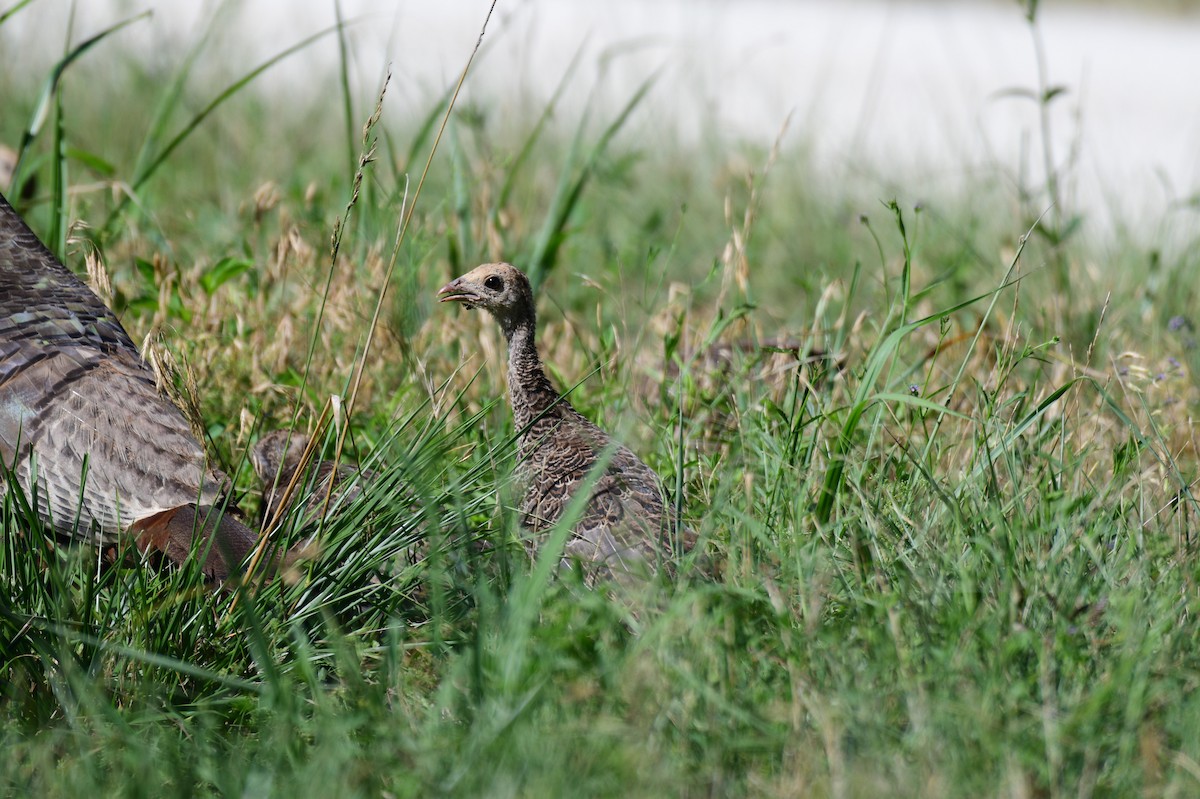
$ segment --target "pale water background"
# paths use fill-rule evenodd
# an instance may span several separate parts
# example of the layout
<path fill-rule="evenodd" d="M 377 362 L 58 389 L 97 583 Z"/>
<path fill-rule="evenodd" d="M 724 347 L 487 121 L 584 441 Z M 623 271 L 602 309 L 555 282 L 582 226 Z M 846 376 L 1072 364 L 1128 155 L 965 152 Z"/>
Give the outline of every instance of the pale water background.
<path fill-rule="evenodd" d="M 820 175 L 876 186 L 882 198 L 899 186 L 908 194 L 956 190 L 983 173 L 1040 183 L 1043 171 L 1036 105 L 1004 92 L 1036 87 L 1036 62 L 1029 29 L 1017 2 L 816 0 L 500 0 L 465 95 L 520 115 L 541 107 L 582 48 L 582 68 L 557 116 L 573 123 L 595 85 L 603 108 L 614 110 L 655 69 L 663 72 L 636 121 L 641 134 L 692 141 L 771 144 L 791 114 L 785 145 L 805 144 Z M 1051 82 L 1069 90 L 1053 107 L 1054 152 L 1061 163 L 1078 146 L 1069 201 L 1087 212 L 1093 229 L 1159 226 L 1164 214 L 1193 226 L 1200 213 L 1182 206 L 1200 193 L 1200 10 L 1182 13 L 1108 9 L 1047 1 L 1038 17 Z M 343 13 L 351 20 L 352 70 L 364 116 L 387 63 L 395 71 L 387 107 L 389 119 L 419 113 L 456 77 L 476 39 L 490 2 L 482 0 L 342 0 Z M 333 0 L 247 0 L 229 5 L 219 29 L 222 57 L 236 74 L 335 21 Z M 88 0 L 75 7 L 77 41 L 138 10 L 153 9 L 153 17 L 121 33 L 111 45 L 159 62 L 180 58 L 218 8 L 214 3 Z M 259 89 L 306 104 L 328 101 L 331 114 L 340 115 L 336 41 L 330 37 L 270 71 Z M 7 51 L 19 37 L 23 68 L 44 69 L 61 49 L 71 2 L 40 0 L 0 28 L 0 45 Z M 26 61 L 35 42 L 46 58 Z M 89 64 L 103 63 L 103 55 L 90 54 Z"/>

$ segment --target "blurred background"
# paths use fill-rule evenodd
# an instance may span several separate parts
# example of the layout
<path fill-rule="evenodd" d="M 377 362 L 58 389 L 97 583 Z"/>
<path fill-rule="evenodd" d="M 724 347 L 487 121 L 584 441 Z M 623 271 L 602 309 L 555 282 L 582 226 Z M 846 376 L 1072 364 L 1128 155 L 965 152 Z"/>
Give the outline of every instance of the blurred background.
<path fill-rule="evenodd" d="M 568 0 L 500 0 L 463 99 L 486 102 L 496 125 L 527 128 L 578 61 L 554 114 L 568 126 L 588 107 L 599 121 L 614 113 L 649 75 L 658 76 L 630 124 L 636 135 L 685 144 L 748 142 L 802 150 L 813 166 L 811 179 L 844 188 L 858 183 L 881 197 L 902 190 L 913 197 L 963 191 L 985 175 L 1028 191 L 1044 182 L 1048 165 L 1064 173 L 1058 201 L 1086 211 L 1086 223 L 1099 230 L 1143 227 L 1169 209 L 1196 199 L 1200 185 L 1200 6 L 1193 2 L 1044 2 L 1035 6 L 1036 25 L 1031 25 L 1028 2 L 908 2 L 880 0 L 617 0 L 601 4 Z M 40 81 L 63 51 L 65 31 L 77 42 L 127 16 L 152 11 L 102 45 L 121 49 L 149 70 L 169 74 L 205 31 L 209 56 L 199 59 L 194 76 L 223 72 L 234 79 L 271 56 L 337 22 L 334 1 L 207 3 L 43 0 L 29 5 L 0 28 L 9 81 Z M 355 97 L 371 98 L 389 64 L 395 72 L 384 119 L 403 124 L 455 81 L 491 5 L 485 0 L 341 0 L 340 9 L 349 26 L 349 69 Z M 339 122 L 339 55 L 336 37 L 327 35 L 272 68 L 254 83 L 256 91 L 310 117 L 313 142 L 297 142 L 296 154 L 318 144 L 323 120 L 335 131 Z M 129 67 L 108 55 L 86 55 L 93 80 L 121 80 L 101 72 Z M 23 118 L 10 116 L 2 130 L 11 139 Z M 112 114 L 111 125 L 127 119 L 125 112 Z"/>

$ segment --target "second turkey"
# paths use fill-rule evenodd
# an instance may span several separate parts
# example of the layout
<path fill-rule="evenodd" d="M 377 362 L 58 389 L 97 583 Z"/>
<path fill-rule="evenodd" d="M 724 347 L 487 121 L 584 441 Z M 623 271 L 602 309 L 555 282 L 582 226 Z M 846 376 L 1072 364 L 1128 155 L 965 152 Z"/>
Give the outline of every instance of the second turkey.
<path fill-rule="evenodd" d="M 564 547 L 562 566 L 581 565 L 588 583 L 612 579 L 621 581 L 650 575 L 662 569 L 671 572 L 676 558 L 694 547 L 697 535 L 679 521 L 666 497 L 662 479 L 629 449 L 619 443 L 581 414 L 555 389 L 545 374 L 536 344 L 536 312 L 533 292 L 526 274 L 510 264 L 484 264 L 446 284 L 438 293 L 440 301 L 488 311 L 499 323 L 508 344 L 507 378 L 518 443 L 518 477 L 523 484 L 522 524 L 535 534 L 530 546 L 535 551 L 545 544 L 546 532 L 571 510 L 572 500 L 582 488 L 591 491 Z"/>

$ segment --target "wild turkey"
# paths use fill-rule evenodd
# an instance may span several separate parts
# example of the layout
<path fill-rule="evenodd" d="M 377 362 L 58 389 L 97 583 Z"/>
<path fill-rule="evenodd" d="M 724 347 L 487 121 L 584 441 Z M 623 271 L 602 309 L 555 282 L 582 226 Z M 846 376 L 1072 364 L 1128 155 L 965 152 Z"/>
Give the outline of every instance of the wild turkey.
<path fill-rule="evenodd" d="M 580 561 L 590 581 L 636 576 L 655 571 L 661 565 L 669 567 L 680 549 L 687 551 L 695 544 L 695 534 L 683 525 L 678 525 L 658 475 L 624 446 L 613 441 L 606 433 L 579 413 L 553 387 L 544 372 L 535 343 L 536 320 L 535 305 L 530 282 L 522 272 L 509 264 L 486 264 L 452 281 L 439 291 L 440 302 L 459 302 L 469 309 L 484 308 L 497 320 L 508 342 L 508 386 L 518 435 L 519 473 L 525 484 L 522 523 L 536 534 L 546 530 L 565 514 L 576 491 L 591 484 L 590 496 L 564 550 L 563 566 Z"/>
<path fill-rule="evenodd" d="M 17 484 L 49 528 L 64 537 L 109 547 L 132 537 L 141 552 L 158 551 L 179 564 L 195 549 L 203 559 L 202 572 L 212 580 L 228 579 L 256 543 L 256 534 L 223 510 L 227 503 L 228 479 L 208 466 L 205 453 L 179 409 L 158 393 L 154 374 L 114 315 L 91 290 L 55 258 L 0 195 L 0 458 L 3 464 L 0 493 L 8 492 L 10 480 Z"/>
<path fill-rule="evenodd" d="M 302 496 L 310 496 L 305 508 L 306 517 L 314 519 L 320 515 L 328 493 L 331 506 L 340 502 L 352 501 L 361 495 L 363 488 L 376 480 L 378 475 L 374 472 L 346 462 L 335 465 L 332 461 L 302 461 L 311 439 L 302 433 L 286 430 L 277 430 L 262 436 L 249 453 L 251 464 L 263 487 L 262 520 L 264 527 L 273 520 L 286 499 L 288 510 Z M 304 468 L 295 485 L 291 486 L 297 471 Z M 293 489 L 287 494 L 289 486 Z"/>

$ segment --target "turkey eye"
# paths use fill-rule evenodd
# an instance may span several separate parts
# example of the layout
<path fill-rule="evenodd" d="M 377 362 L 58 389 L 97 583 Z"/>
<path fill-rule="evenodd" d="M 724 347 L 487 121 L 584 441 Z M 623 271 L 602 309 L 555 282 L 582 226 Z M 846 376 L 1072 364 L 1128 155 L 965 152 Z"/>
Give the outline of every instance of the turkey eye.
<path fill-rule="evenodd" d="M 486 278 L 483 285 L 488 289 L 494 291 L 502 291 L 504 287 L 504 282 L 500 277 L 493 275 Z"/>

